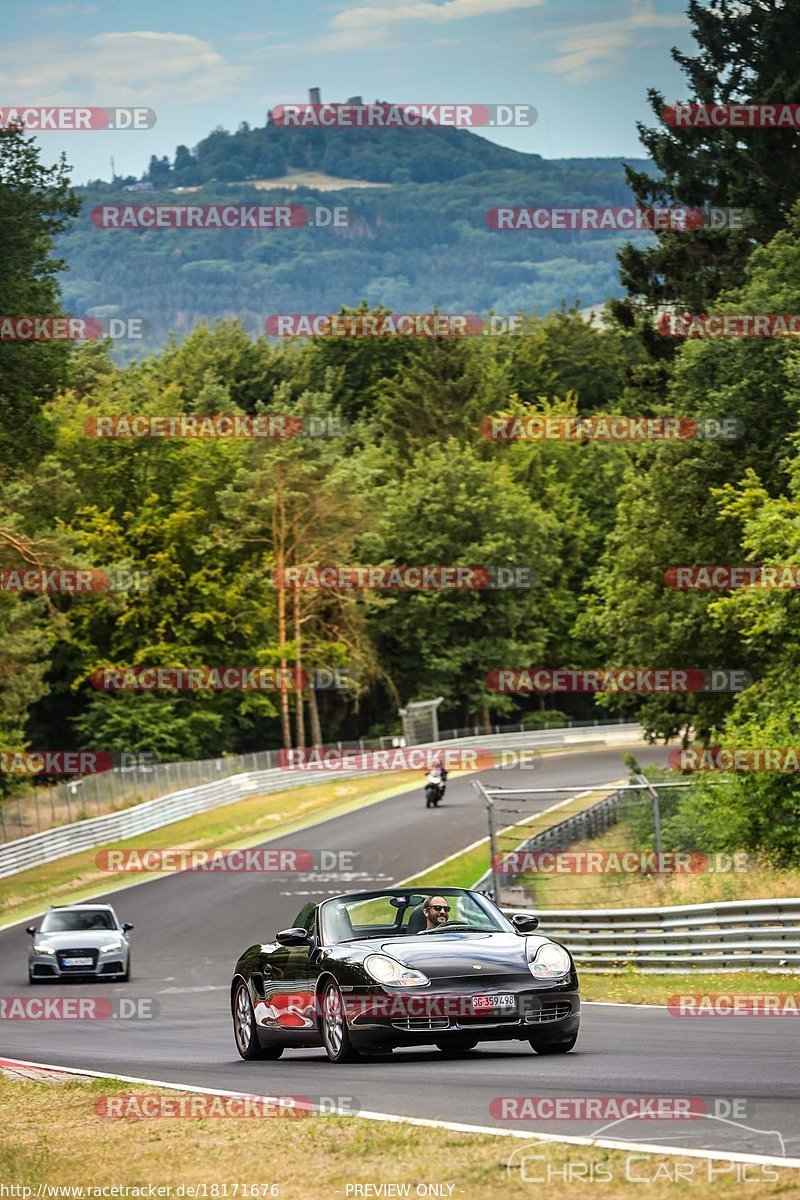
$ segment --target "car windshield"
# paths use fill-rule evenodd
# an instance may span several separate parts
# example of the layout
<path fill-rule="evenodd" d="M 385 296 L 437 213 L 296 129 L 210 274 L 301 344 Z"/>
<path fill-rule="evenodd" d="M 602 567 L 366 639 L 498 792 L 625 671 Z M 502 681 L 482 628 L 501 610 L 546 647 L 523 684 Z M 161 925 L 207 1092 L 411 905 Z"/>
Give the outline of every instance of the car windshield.
<path fill-rule="evenodd" d="M 391 891 L 366 893 L 351 897 L 341 897 L 325 902 L 320 909 L 322 941 L 327 945 L 370 937 L 414 936 L 425 930 L 428 924 L 423 908 L 430 899 L 449 924 L 484 932 L 510 931 L 513 927 L 481 894 L 454 889 L 443 889 L 407 892 Z"/>
<path fill-rule="evenodd" d="M 111 913 L 107 911 L 99 911 L 83 910 L 81 911 L 71 911 L 49 912 L 44 916 L 40 929 L 41 933 L 68 932 L 80 932 L 114 930 L 118 928 Z"/>

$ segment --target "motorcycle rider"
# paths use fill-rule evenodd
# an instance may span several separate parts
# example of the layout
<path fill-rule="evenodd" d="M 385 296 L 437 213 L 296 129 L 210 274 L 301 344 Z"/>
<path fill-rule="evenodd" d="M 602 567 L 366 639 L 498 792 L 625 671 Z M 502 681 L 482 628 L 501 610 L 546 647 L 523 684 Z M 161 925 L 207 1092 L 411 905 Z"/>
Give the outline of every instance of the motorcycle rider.
<path fill-rule="evenodd" d="M 428 798 L 427 806 L 430 806 L 430 794 L 427 789 L 432 785 L 436 787 L 439 791 L 437 803 L 443 798 L 448 773 L 444 765 L 438 756 L 434 761 L 426 777 L 426 795 Z"/>

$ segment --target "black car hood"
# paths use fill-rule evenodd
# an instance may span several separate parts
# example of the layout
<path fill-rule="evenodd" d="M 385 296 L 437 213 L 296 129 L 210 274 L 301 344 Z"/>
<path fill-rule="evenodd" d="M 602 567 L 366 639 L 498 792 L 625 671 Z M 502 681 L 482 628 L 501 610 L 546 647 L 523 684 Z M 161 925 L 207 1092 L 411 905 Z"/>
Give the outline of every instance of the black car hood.
<path fill-rule="evenodd" d="M 523 937 L 516 934 L 501 932 L 454 932 L 396 938 L 377 938 L 359 944 L 359 949 L 374 953 L 382 952 L 413 968 L 420 970 L 430 979 L 463 976 L 475 977 L 478 969 L 492 975 L 516 974 L 527 969 L 526 944 L 534 949 L 551 939 L 537 935 Z"/>

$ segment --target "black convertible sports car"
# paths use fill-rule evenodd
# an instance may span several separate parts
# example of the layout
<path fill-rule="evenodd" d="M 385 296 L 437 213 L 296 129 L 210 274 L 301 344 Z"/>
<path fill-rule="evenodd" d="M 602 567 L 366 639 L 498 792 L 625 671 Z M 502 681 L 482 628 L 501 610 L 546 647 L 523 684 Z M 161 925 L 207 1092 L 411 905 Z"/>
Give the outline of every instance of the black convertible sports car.
<path fill-rule="evenodd" d="M 244 1059 L 278 1059 L 285 1048 L 323 1046 L 333 1063 L 356 1059 L 361 1051 L 386 1052 L 400 1046 L 434 1044 L 447 1055 L 471 1051 L 480 1040 L 525 1040 L 540 1054 L 567 1053 L 576 1043 L 580 1018 L 578 979 L 572 958 L 562 946 L 535 932 L 539 920 L 527 913 L 508 918 L 482 893 L 447 887 L 424 890 L 395 889 L 345 894 L 303 907 L 292 927 L 276 934 L 274 943 L 252 945 L 237 961 L 230 989 L 236 1047 Z"/>

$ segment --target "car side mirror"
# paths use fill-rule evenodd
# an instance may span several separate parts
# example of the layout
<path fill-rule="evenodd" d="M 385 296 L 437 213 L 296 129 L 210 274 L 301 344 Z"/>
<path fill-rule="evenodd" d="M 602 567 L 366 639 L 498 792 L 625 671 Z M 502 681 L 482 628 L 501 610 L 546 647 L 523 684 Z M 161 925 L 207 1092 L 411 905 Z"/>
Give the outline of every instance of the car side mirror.
<path fill-rule="evenodd" d="M 36 926 L 31 925 L 26 927 L 26 931 L 29 935 L 33 936 L 36 934 L 37 930 Z"/>
<path fill-rule="evenodd" d="M 301 927 L 292 927 L 276 933 L 276 940 L 280 945 L 287 946 L 295 946 L 310 945 L 311 939 L 310 933 L 305 929 Z"/>
<path fill-rule="evenodd" d="M 535 931 L 539 925 L 539 918 L 529 913 L 516 913 L 511 916 L 511 921 L 518 933 L 523 934 Z"/>
<path fill-rule="evenodd" d="M 123 923 L 122 928 L 123 932 L 127 932 L 133 929 L 135 925 L 125 922 L 127 923 Z"/>

